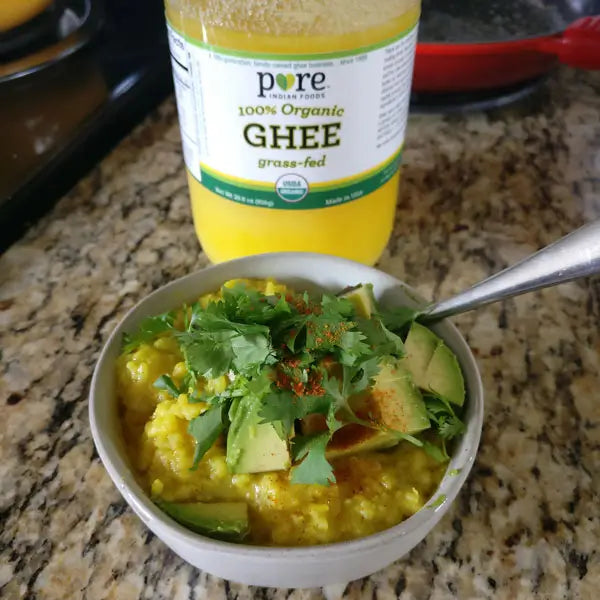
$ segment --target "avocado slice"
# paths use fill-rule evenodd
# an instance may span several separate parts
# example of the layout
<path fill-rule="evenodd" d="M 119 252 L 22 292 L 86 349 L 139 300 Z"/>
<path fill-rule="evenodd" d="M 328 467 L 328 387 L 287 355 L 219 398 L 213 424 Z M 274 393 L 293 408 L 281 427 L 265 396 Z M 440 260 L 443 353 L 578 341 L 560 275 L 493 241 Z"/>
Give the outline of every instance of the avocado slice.
<path fill-rule="evenodd" d="M 227 437 L 227 447 L 226 462 L 231 473 L 255 473 L 288 469 L 291 464 L 287 441 L 280 438 L 271 423 L 261 423 L 260 410 L 260 404 L 253 396 L 247 396 L 233 401 L 229 414 L 231 422 Z"/>
<path fill-rule="evenodd" d="M 462 406 L 464 402 L 465 394 L 464 380 L 460 366 L 454 353 L 444 344 L 443 340 L 436 335 L 426 327 L 415 322 L 412 325 L 405 342 L 407 364 L 417 386 L 423 390 L 443 398 L 454 404 Z"/>
<path fill-rule="evenodd" d="M 408 368 L 410 371 L 417 386 L 423 389 L 428 389 L 426 375 L 427 368 L 436 349 L 442 340 L 426 327 L 416 322 L 413 322 L 405 342 L 406 359 Z"/>
<path fill-rule="evenodd" d="M 249 530 L 248 506 L 242 502 L 204 503 L 200 502 L 188 503 L 177 503 L 160 500 L 156 502 L 157 506 L 180 524 L 195 532 L 211 537 L 233 541 L 241 541 L 247 534 Z"/>
<path fill-rule="evenodd" d="M 453 352 L 442 342 L 436 349 L 429 363 L 425 376 L 429 390 L 439 396 L 458 406 L 462 406 L 465 398 L 465 387 L 463 375 L 457 359 Z"/>
<path fill-rule="evenodd" d="M 402 433 L 411 434 L 422 431 L 430 427 L 430 423 L 422 396 L 414 382 L 405 358 L 399 359 L 391 357 L 386 357 L 379 363 L 379 372 L 374 380 L 373 386 L 366 400 L 370 417 L 376 422 L 391 430 Z"/>
<path fill-rule="evenodd" d="M 329 460 L 366 451 L 379 450 L 391 447 L 398 444 L 399 440 L 398 436 L 391 432 L 369 428 L 362 425 L 351 423 L 336 431 L 327 446 L 326 451 L 326 458 Z"/>
<path fill-rule="evenodd" d="M 351 301 L 355 309 L 357 315 L 369 319 L 373 313 L 377 312 L 377 306 L 373 291 L 373 287 L 372 284 L 360 284 L 342 292 L 339 297 L 347 299 Z"/>

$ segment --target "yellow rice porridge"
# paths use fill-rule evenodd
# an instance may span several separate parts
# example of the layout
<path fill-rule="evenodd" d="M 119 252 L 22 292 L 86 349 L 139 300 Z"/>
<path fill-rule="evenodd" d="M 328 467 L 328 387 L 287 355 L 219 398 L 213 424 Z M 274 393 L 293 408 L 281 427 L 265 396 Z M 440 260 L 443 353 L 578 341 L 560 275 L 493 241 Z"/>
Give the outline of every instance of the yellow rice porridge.
<path fill-rule="evenodd" d="M 193 469 L 196 442 L 188 431 L 189 423 L 208 409 L 205 402 L 191 401 L 187 393 L 173 394 L 154 385 L 157 379 L 166 374 L 178 387 L 189 375 L 185 360 L 176 338 L 171 332 L 164 332 L 120 355 L 117 364 L 117 387 L 123 434 L 131 464 L 140 483 L 151 497 L 169 502 L 243 502 L 247 504 L 250 528 L 246 542 L 259 545 L 300 546 L 336 542 L 369 535 L 399 523 L 421 509 L 435 491 L 446 469 L 446 463 L 434 460 L 422 448 L 405 441 L 386 449 L 362 452 L 330 460 L 336 482 L 328 485 L 290 483 L 290 469 L 256 473 L 230 473 L 226 463 L 226 438 L 222 433 Z M 218 394 L 227 388 L 230 382 L 226 374 L 214 379 L 204 379 L 197 384 L 205 391 Z M 266 294 L 288 294 L 286 287 L 270 282 L 249 282 Z M 208 302 L 220 298 L 217 293 L 202 298 L 199 304 L 206 306 Z M 177 315 L 176 324 L 181 322 L 181 314 Z"/>

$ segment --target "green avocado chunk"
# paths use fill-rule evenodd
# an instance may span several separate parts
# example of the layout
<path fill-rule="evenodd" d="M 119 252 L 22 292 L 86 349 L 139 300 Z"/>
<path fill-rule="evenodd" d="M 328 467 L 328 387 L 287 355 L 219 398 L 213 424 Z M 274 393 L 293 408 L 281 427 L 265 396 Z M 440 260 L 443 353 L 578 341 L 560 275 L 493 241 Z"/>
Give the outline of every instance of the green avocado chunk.
<path fill-rule="evenodd" d="M 409 369 L 417 386 L 422 389 L 428 389 L 426 374 L 427 368 L 437 347 L 441 343 L 441 339 L 426 327 L 415 322 L 411 326 L 407 337 L 405 341 L 406 361 Z"/>
<path fill-rule="evenodd" d="M 176 503 L 159 500 L 155 504 L 177 522 L 191 530 L 207 536 L 232 541 L 241 541 L 249 531 L 248 506 L 242 502 L 205 503 L 198 502 L 190 503 Z"/>
<path fill-rule="evenodd" d="M 427 368 L 426 377 L 429 388 L 434 394 L 439 396 L 458 406 L 462 406 L 465 398 L 465 388 L 463 376 L 460 366 L 456 357 L 452 351 L 442 342 L 436 349 Z"/>
<path fill-rule="evenodd" d="M 374 429 L 357 424 L 352 423 L 344 426 L 335 432 L 326 449 L 326 458 L 329 460 L 362 452 L 379 450 L 389 448 L 395 445 L 400 441 L 397 435 L 392 432 Z"/>
<path fill-rule="evenodd" d="M 231 422 L 227 437 L 227 449 L 226 460 L 229 471 L 234 474 L 245 473 L 256 473 L 269 471 L 286 470 L 290 468 L 291 462 L 287 441 L 280 439 L 272 423 L 262 423 L 259 414 L 261 405 L 251 396 L 234 400 L 229 411 Z"/>
<path fill-rule="evenodd" d="M 464 404 L 465 392 L 464 381 L 461 369 L 457 359 L 453 352 L 444 344 L 443 340 L 436 335 L 426 327 L 415 322 L 412 325 L 405 342 L 406 356 L 407 365 L 418 387 L 427 392 L 443 398 L 452 403 L 460 406 Z"/>
<path fill-rule="evenodd" d="M 379 363 L 380 371 L 374 379 L 373 387 L 367 398 L 369 416 L 377 423 L 388 429 L 402 433 L 411 434 L 422 431 L 430 427 L 430 423 L 422 396 L 414 382 L 408 367 L 406 359 L 398 359 L 391 357 L 386 357 Z"/>
<path fill-rule="evenodd" d="M 346 290 L 340 294 L 340 298 L 345 298 L 351 301 L 353 305 L 357 315 L 369 319 L 373 313 L 377 312 L 377 307 L 372 284 L 360 284 L 347 290 Z"/>

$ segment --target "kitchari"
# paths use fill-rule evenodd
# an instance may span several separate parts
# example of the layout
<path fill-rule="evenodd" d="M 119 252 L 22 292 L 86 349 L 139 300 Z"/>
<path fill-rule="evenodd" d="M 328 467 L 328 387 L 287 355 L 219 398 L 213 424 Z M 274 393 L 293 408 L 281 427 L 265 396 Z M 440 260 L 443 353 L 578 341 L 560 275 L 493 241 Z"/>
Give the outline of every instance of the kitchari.
<path fill-rule="evenodd" d="M 122 427 L 129 457 L 139 480 L 157 505 L 179 523 L 206 536 L 264 545 L 295 546 L 336 542 L 365 536 L 397 524 L 423 507 L 440 483 L 448 460 L 448 443 L 465 431 L 461 417 L 465 396 L 463 377 L 456 357 L 440 338 L 415 320 L 416 312 L 410 309 L 379 310 L 369 283 L 350 288 L 337 295 L 298 292 L 274 281 L 233 280 L 189 306 L 143 320 L 136 332 L 125 337 L 123 351 L 117 362 L 117 382 Z"/>

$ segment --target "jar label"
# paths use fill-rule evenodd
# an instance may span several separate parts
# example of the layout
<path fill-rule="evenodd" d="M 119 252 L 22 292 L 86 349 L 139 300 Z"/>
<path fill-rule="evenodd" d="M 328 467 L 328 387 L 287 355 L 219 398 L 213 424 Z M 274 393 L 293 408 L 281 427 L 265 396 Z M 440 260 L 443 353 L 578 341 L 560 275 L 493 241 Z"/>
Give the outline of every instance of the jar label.
<path fill-rule="evenodd" d="M 206 188 L 228 200 L 248 205 L 278 209 L 314 209 L 334 206 L 363 197 L 387 183 L 399 169 L 406 125 L 417 32 L 417 24 L 391 39 L 352 51 L 307 55 L 275 55 L 251 53 L 211 46 L 183 35 L 169 24 L 169 36 L 176 95 L 186 165 L 191 174 Z"/>

